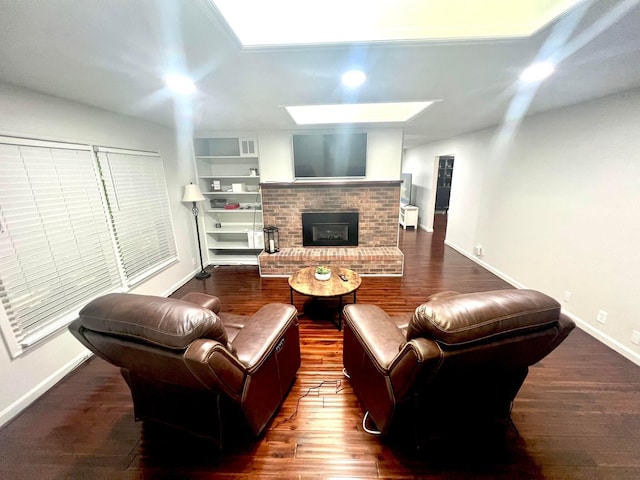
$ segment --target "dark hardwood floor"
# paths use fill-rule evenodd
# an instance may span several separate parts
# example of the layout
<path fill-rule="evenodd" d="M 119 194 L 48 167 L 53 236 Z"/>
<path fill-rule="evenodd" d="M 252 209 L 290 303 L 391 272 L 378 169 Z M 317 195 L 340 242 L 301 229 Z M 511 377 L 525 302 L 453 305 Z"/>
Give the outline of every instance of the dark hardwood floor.
<path fill-rule="evenodd" d="M 503 443 L 480 439 L 455 438 L 429 444 L 418 453 L 401 439 L 382 440 L 364 432 L 361 425 L 363 413 L 347 380 L 342 377 L 342 336 L 330 322 L 301 319 L 302 364 L 296 381 L 282 407 L 260 440 L 237 443 L 221 453 L 206 441 L 150 424 L 135 423 L 128 389 L 116 368 L 95 357 L 81 366 L 0 431 L 0 479 L 199 478 L 306 478 L 563 479 L 640 479 L 640 368 L 577 329 L 549 356 L 532 368 L 514 404 L 512 416 L 515 427 Z M 443 216 L 439 216 L 435 234 L 410 230 L 401 232 L 400 243 L 405 255 L 405 275 L 401 278 L 364 278 L 358 294 L 358 303 L 376 303 L 393 315 L 409 315 L 429 294 L 449 288 L 466 292 L 510 287 L 504 282 L 443 244 Z M 205 281 L 192 280 L 174 294 L 179 296 L 189 291 L 200 291 L 220 296 L 227 311 L 250 315 L 266 302 L 289 302 L 289 289 L 285 278 L 259 278 L 256 266 L 212 268 L 212 277 Z"/>

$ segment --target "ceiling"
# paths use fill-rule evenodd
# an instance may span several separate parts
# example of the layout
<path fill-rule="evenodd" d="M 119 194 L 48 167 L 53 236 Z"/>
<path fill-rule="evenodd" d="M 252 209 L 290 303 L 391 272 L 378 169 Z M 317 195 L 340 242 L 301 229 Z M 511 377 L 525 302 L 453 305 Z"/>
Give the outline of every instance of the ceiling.
<path fill-rule="evenodd" d="M 169 126 L 178 122 L 197 131 L 253 132 L 267 130 L 294 130 L 298 128 L 282 106 L 364 102 L 371 103 L 440 100 L 408 123 L 383 125 L 404 128 L 406 147 L 497 125 L 508 116 L 534 113 L 640 87 L 640 0 L 586 0 L 537 33 L 525 38 L 414 41 L 278 47 L 244 49 L 208 0 L 79 1 L 75 0 L 0 0 L 0 81 Z M 188 72 L 195 78 L 198 92 L 188 99 L 175 102 L 163 83 L 163 75 L 170 69 Z M 533 60 L 550 58 L 558 62 L 556 73 L 536 88 L 519 85 L 518 76 Z M 341 74 L 354 67 L 364 70 L 369 78 L 357 91 L 340 86 Z M 311 128 L 338 128 L 331 125 Z"/>

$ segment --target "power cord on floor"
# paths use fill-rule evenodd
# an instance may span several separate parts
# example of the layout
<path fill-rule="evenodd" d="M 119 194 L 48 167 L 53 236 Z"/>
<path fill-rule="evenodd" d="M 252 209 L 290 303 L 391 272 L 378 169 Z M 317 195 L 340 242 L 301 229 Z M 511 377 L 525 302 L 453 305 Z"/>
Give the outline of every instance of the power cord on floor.
<path fill-rule="evenodd" d="M 335 385 L 335 394 L 337 394 L 343 390 L 342 380 L 323 380 L 321 383 L 315 386 L 309 387 L 307 391 L 297 399 L 296 406 L 293 413 L 287 418 L 279 422 L 269 430 L 273 430 L 283 424 L 292 420 L 297 416 L 301 400 L 306 397 L 310 395 L 314 390 L 319 398 L 320 394 L 319 389 L 326 385 Z"/>

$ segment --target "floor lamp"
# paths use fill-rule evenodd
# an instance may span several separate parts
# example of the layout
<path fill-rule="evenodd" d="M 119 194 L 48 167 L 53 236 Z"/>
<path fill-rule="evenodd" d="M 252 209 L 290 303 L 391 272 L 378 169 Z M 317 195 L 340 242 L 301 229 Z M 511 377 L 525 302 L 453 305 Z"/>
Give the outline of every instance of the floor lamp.
<path fill-rule="evenodd" d="M 183 196 L 182 202 L 192 202 L 192 212 L 194 216 L 198 246 L 200 257 L 201 271 L 196 274 L 194 278 L 203 279 L 210 277 L 211 273 L 205 271 L 204 268 L 200 237 L 199 232 L 198 217 L 199 210 L 196 202 L 204 201 L 206 199 L 202 194 L 198 185 L 190 184 L 185 186 L 184 196 Z"/>

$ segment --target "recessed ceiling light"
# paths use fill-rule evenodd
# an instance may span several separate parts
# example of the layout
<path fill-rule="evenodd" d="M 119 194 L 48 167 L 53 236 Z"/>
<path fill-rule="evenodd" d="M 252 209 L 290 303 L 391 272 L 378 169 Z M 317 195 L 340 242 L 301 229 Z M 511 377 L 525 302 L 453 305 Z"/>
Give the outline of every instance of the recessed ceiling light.
<path fill-rule="evenodd" d="M 359 86 L 364 83 L 366 79 L 366 75 L 361 71 L 357 70 L 353 70 L 347 72 L 343 74 L 341 78 L 343 85 L 350 87 L 355 87 Z"/>
<path fill-rule="evenodd" d="M 522 72 L 520 76 L 521 80 L 528 83 L 533 82 L 538 82 L 543 80 L 549 76 L 554 72 L 555 68 L 553 64 L 546 62 L 539 62 L 531 65 Z"/>
<path fill-rule="evenodd" d="M 188 77 L 183 75 L 177 74 L 167 74 L 164 78 L 166 84 L 173 92 L 184 95 L 192 94 L 196 91 L 196 87 L 192 80 Z"/>
<path fill-rule="evenodd" d="M 423 101 L 421 102 L 377 103 L 347 104 L 323 105 L 289 106 L 285 107 L 295 122 L 300 125 L 321 124 L 371 123 L 405 122 L 416 116 L 435 101 Z"/>

